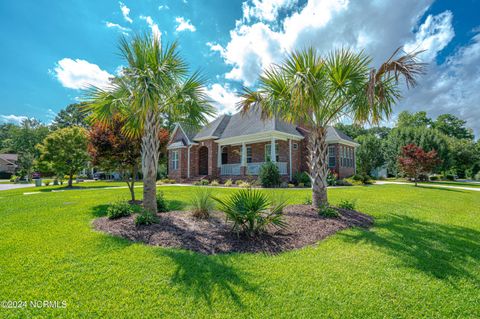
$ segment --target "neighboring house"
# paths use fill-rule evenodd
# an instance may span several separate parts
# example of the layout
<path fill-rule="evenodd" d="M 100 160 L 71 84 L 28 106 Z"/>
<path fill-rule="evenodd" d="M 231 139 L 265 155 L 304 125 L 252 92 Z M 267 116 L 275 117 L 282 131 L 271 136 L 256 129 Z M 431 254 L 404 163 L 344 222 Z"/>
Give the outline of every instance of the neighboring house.
<path fill-rule="evenodd" d="M 247 176 L 257 176 L 263 163 L 270 160 L 276 163 L 282 176 L 283 180 L 291 180 L 295 173 L 308 170 L 307 161 L 307 142 L 308 130 L 300 126 L 290 124 L 275 118 L 263 121 L 258 110 L 252 109 L 247 114 L 222 115 L 199 130 L 194 130 L 185 125 L 176 125 L 167 147 L 169 159 L 169 178 L 179 181 L 203 178 L 224 180 L 229 178 L 234 179 L 241 179 Z M 338 174 L 341 179 L 355 174 L 355 148 L 359 145 L 342 132 L 332 127 L 328 127 L 327 135 L 328 151 L 328 164 L 330 169 Z"/>
<path fill-rule="evenodd" d="M 0 154 L 0 174 L 15 174 L 16 169 L 18 166 L 18 155 L 16 154 Z"/>

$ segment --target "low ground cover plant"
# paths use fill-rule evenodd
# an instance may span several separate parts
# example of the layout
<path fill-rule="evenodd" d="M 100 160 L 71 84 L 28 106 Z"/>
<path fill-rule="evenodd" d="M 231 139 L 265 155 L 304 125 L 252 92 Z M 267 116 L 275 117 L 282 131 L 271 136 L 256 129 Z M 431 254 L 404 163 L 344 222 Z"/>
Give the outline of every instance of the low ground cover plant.
<path fill-rule="evenodd" d="M 159 222 L 157 215 L 145 209 L 142 209 L 138 215 L 136 217 L 134 221 L 136 226 L 140 226 L 145 225 L 143 226 L 151 225 Z"/>
<path fill-rule="evenodd" d="M 110 219 L 115 219 L 123 217 L 129 216 L 137 211 L 138 211 L 138 206 L 129 204 L 128 202 L 124 201 L 118 201 L 109 205 L 106 211 L 107 217 Z"/>
<path fill-rule="evenodd" d="M 219 209 L 225 213 L 228 221 L 232 221 L 233 225 L 232 230 L 238 234 L 244 234 L 250 237 L 257 235 L 266 231 L 268 226 L 272 226 L 278 228 L 284 228 L 288 225 L 284 222 L 283 209 L 286 205 L 285 202 L 275 203 L 265 194 L 258 190 L 249 188 L 237 191 L 226 199 L 221 199 L 216 197 L 212 197 L 219 205 Z"/>
<path fill-rule="evenodd" d="M 168 204 L 164 197 L 164 195 L 162 191 L 158 191 L 156 195 L 157 207 L 157 211 L 160 212 L 167 212 L 168 210 Z"/>
<path fill-rule="evenodd" d="M 355 210 L 356 204 L 356 200 L 341 199 L 340 204 L 337 206 L 344 209 L 352 210 Z"/>
<path fill-rule="evenodd" d="M 328 205 L 325 205 L 318 208 L 318 214 L 321 216 L 329 218 L 335 218 L 339 216 L 339 212 L 334 208 Z"/>

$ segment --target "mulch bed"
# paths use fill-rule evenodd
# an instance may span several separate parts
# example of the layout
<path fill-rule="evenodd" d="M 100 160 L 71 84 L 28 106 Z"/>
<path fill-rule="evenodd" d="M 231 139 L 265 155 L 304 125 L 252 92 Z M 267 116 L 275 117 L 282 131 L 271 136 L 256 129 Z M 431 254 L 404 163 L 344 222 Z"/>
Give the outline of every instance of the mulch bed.
<path fill-rule="evenodd" d="M 206 254 L 212 254 L 236 252 L 255 252 L 276 253 L 311 245 L 341 230 L 351 227 L 369 228 L 373 223 L 373 217 L 351 210 L 338 209 L 341 217 L 335 218 L 326 218 L 319 216 L 315 210 L 309 205 L 291 205 L 284 208 L 285 219 L 288 224 L 288 228 L 284 230 L 276 230 L 272 229 L 266 233 L 253 239 L 235 235 L 231 230 L 231 224 L 225 222 L 224 214 L 220 212 L 214 212 L 209 219 L 195 219 L 189 212 L 179 211 L 158 214 L 160 222 L 154 225 L 138 227 L 134 225 L 134 216 L 111 220 L 105 217 L 97 219 L 93 222 L 95 229 L 117 236 L 152 245 L 165 247 L 186 249 Z"/>

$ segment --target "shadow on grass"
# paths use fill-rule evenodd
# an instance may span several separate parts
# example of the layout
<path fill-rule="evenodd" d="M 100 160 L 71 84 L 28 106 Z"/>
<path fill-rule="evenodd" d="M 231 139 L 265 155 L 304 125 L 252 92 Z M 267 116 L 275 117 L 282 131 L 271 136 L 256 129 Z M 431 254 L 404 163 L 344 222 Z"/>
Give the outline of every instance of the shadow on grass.
<path fill-rule="evenodd" d="M 106 216 L 106 211 L 109 206 L 109 204 L 101 204 L 103 205 L 98 205 L 93 207 L 91 212 L 94 217 L 97 218 L 103 217 Z"/>
<path fill-rule="evenodd" d="M 36 187 L 35 189 L 36 191 L 41 192 L 69 191 L 80 190 L 85 190 L 104 189 L 115 188 L 119 188 L 123 187 L 118 185 L 110 186 L 105 186 L 107 185 L 99 186 L 87 186 L 89 185 L 81 186 L 75 185 L 71 187 L 65 186 L 55 187 L 49 188 L 51 187 L 44 188 L 46 187 L 40 187 L 42 188 Z"/>
<path fill-rule="evenodd" d="M 227 295 L 238 307 L 244 307 L 239 293 L 250 292 L 250 293 L 261 294 L 259 287 L 248 282 L 245 278 L 249 275 L 240 270 L 233 267 L 228 260 L 228 256 L 208 256 L 187 251 L 171 250 L 162 250 L 158 252 L 159 256 L 165 256 L 170 258 L 176 265 L 175 271 L 171 279 L 171 283 L 179 288 L 185 295 L 191 295 L 195 298 L 203 298 L 211 308 L 212 304 L 212 297 L 215 292 L 221 295 Z"/>
<path fill-rule="evenodd" d="M 392 214 L 387 216 L 385 220 L 377 220 L 373 231 L 357 233 L 353 235 L 344 233 L 338 235 L 345 240 L 353 242 L 366 242 L 378 246 L 388 253 L 400 259 L 404 266 L 414 268 L 438 279 L 447 279 L 451 277 L 461 277 L 476 283 L 480 283 L 478 276 L 467 269 L 467 264 L 473 262 L 480 263 L 480 232 L 465 227 L 443 225 L 419 220 L 414 218 Z"/>
<path fill-rule="evenodd" d="M 419 188 L 433 190 L 447 191 L 451 192 L 464 193 L 467 191 L 461 189 L 457 189 L 445 187 L 428 186 L 426 185 L 420 184 L 416 187 Z"/>

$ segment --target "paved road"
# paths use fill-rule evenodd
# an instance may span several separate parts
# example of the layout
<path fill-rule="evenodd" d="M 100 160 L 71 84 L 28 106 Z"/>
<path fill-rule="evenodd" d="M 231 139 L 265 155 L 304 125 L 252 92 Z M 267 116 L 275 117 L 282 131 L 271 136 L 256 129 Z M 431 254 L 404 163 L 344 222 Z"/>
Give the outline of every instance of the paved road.
<path fill-rule="evenodd" d="M 444 188 L 459 189 L 463 190 L 476 191 L 480 191 L 480 188 L 476 187 L 453 186 L 449 185 L 445 185 L 427 184 L 419 184 L 419 186 L 431 187 Z M 374 183 L 379 185 L 386 184 L 390 184 L 409 185 L 414 185 L 411 183 L 403 182 L 383 181 L 377 181 Z"/>
<path fill-rule="evenodd" d="M 33 184 L 0 184 L 0 191 L 5 190 L 17 189 L 21 188 L 32 187 L 36 186 Z"/>

